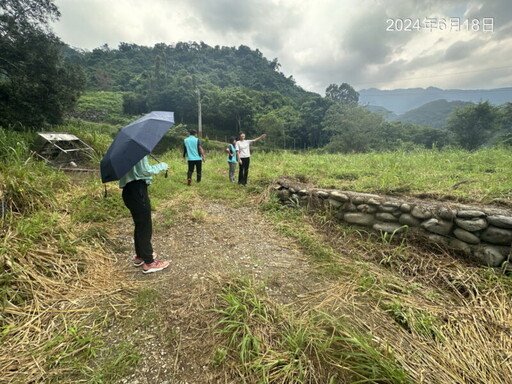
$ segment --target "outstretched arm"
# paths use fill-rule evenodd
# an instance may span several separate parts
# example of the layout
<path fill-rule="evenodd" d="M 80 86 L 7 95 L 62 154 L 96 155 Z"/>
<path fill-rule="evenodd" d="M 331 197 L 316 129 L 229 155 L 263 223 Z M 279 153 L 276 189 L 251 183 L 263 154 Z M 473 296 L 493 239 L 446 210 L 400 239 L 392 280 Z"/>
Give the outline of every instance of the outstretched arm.
<path fill-rule="evenodd" d="M 266 137 L 267 135 L 265 134 L 263 134 L 258 137 L 252 140 L 254 142 L 256 142 Z"/>
<path fill-rule="evenodd" d="M 168 164 L 164 162 L 158 162 L 160 163 L 151 166 L 146 155 L 138 165 L 135 165 L 140 167 L 139 172 L 143 173 L 145 176 L 149 176 L 154 174 L 158 174 L 159 172 L 168 170 Z"/>

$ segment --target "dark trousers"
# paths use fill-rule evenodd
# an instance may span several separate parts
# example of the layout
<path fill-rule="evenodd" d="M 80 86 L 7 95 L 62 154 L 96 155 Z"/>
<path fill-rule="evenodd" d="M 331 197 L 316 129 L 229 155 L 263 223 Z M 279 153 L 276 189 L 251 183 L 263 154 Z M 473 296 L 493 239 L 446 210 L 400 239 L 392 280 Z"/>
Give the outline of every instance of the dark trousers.
<path fill-rule="evenodd" d="M 127 184 L 123 189 L 122 194 L 123 200 L 126 206 L 130 211 L 135 225 L 134 234 L 134 241 L 136 256 L 144 260 L 147 265 L 153 262 L 153 250 L 151 242 L 152 236 L 152 224 L 150 200 L 148 193 L 148 186 L 144 180 L 136 180 Z"/>
<path fill-rule="evenodd" d="M 194 168 L 196 168 L 197 179 L 197 183 L 201 181 L 202 171 L 202 160 L 197 160 L 193 161 L 188 161 L 188 166 L 187 179 L 191 179 L 192 175 L 194 171 Z"/>
<path fill-rule="evenodd" d="M 250 157 L 246 157 L 248 158 L 241 158 L 241 160 L 242 164 L 239 165 L 239 169 L 238 184 L 246 185 L 247 184 L 248 174 L 250 162 Z"/>

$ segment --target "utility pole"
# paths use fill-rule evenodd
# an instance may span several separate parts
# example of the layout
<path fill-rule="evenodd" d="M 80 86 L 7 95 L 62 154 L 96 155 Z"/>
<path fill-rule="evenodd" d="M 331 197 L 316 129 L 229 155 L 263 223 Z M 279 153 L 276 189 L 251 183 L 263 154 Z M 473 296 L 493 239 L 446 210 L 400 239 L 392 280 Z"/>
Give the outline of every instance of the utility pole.
<path fill-rule="evenodd" d="M 201 139 L 202 137 L 202 113 L 201 100 L 201 96 L 199 88 L 197 88 L 198 102 L 198 135 Z"/>

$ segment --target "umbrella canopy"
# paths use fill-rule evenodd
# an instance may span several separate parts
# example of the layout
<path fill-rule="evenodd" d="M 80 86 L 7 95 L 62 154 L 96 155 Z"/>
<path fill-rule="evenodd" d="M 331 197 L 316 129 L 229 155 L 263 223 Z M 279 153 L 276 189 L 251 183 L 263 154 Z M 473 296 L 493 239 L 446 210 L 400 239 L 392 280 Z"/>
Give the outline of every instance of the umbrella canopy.
<path fill-rule="evenodd" d="M 100 163 L 101 178 L 103 183 L 119 180 L 123 176 L 136 164 L 145 156 L 150 153 L 174 123 L 174 112 L 154 111 L 122 128 L 118 133 Z"/>

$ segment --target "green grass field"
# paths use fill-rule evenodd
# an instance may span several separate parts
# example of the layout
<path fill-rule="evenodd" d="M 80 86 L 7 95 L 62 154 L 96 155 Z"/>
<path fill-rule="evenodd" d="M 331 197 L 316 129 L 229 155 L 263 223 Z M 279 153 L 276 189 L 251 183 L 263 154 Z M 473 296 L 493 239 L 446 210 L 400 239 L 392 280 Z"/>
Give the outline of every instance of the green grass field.
<path fill-rule="evenodd" d="M 512 169 L 509 165 L 512 160 L 512 150 L 505 148 L 488 148 L 474 152 L 453 149 L 447 150 L 422 150 L 410 152 L 393 152 L 343 155 L 337 154 L 295 153 L 283 151 L 266 153 L 262 151 L 264 145 L 259 145 L 252 157 L 249 177 L 250 183 L 265 186 L 280 177 L 288 177 L 296 181 L 308 183 L 321 188 L 329 188 L 394 195 L 403 195 L 436 199 L 506 205 L 512 197 Z M 208 154 L 204 172 L 206 180 L 227 181 L 227 163 L 223 153 L 216 151 Z M 171 152 L 166 155 L 164 160 L 168 161 L 176 172 L 181 172 L 185 165 L 178 162 L 180 154 Z"/>

